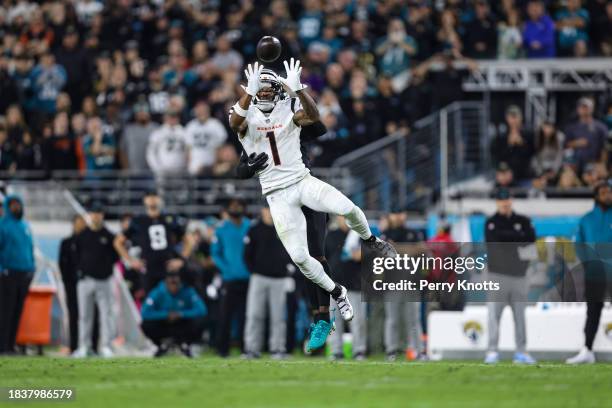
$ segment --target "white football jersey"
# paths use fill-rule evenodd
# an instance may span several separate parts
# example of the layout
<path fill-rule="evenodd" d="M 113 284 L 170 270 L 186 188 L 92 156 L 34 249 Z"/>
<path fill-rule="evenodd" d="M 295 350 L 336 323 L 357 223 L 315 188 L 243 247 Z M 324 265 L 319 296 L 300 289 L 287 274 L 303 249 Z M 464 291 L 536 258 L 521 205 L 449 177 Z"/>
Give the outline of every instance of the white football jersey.
<path fill-rule="evenodd" d="M 182 125 L 171 126 L 166 124 L 152 132 L 150 137 L 146 155 L 147 161 L 152 171 L 157 174 L 178 174 L 183 173 L 186 169 L 187 156 L 186 133 Z"/>
<path fill-rule="evenodd" d="M 247 129 L 244 136 L 239 139 L 247 154 L 266 152 L 269 157 L 267 167 L 258 173 L 264 195 L 272 191 L 284 188 L 296 183 L 304 178 L 310 172 L 303 162 L 300 146 L 300 136 L 301 128 L 293 122 L 293 114 L 301 108 L 298 98 L 291 99 L 289 98 L 278 102 L 274 108 L 267 116 L 251 103 L 246 115 Z"/>
<path fill-rule="evenodd" d="M 186 128 L 186 140 L 191 152 L 189 166 L 189 173 L 196 174 L 201 168 L 212 166 L 215 162 L 216 150 L 227 140 L 227 132 L 225 128 L 219 120 L 215 118 L 209 118 L 203 123 L 196 118 L 189 122 Z"/>

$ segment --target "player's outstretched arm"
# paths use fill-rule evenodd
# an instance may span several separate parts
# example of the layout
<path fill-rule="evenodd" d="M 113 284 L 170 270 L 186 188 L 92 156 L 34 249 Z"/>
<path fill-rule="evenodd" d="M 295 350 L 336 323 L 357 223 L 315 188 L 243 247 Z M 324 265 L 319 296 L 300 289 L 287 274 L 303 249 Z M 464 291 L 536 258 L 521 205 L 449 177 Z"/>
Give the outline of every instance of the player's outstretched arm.
<path fill-rule="evenodd" d="M 307 126 L 319 121 L 320 117 L 318 109 L 316 104 L 314 100 L 304 88 L 296 93 L 300 101 L 302 108 L 295 113 L 293 119 L 295 123 L 299 126 Z"/>
<path fill-rule="evenodd" d="M 297 111 L 294 115 L 293 120 L 299 126 L 304 126 L 312 124 L 319 120 L 319 111 L 313 98 L 309 95 L 300 79 L 302 68 L 299 60 L 295 60 L 292 57 L 289 62 L 285 61 L 284 62 L 286 73 L 286 77 L 284 80 L 285 86 L 289 88 L 292 92 L 296 94 L 300 101 L 303 109 Z"/>
<path fill-rule="evenodd" d="M 260 86 L 260 75 L 264 66 L 256 62 L 253 65 L 249 64 L 244 72 L 247 79 L 247 85 L 245 88 L 245 93 L 233 107 L 229 118 L 230 128 L 237 133 L 240 134 L 243 124 L 247 115 L 247 112 L 253 98 L 259 90 Z"/>

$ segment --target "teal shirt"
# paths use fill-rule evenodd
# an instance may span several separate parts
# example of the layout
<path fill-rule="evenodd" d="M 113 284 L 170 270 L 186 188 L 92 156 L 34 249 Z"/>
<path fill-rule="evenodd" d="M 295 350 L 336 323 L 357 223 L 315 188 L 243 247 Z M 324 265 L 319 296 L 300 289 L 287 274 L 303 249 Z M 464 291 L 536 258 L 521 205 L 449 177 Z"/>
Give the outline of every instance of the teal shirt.
<path fill-rule="evenodd" d="M 556 21 L 558 21 L 569 18 L 574 18 L 578 17 L 584 20 L 585 24 L 583 28 L 579 29 L 567 27 L 563 28 L 559 31 L 559 43 L 560 47 L 565 49 L 572 48 L 578 40 L 582 40 L 588 43 L 588 36 L 587 29 L 589 22 L 589 15 L 588 11 L 584 9 L 580 9 L 571 12 L 566 9 L 559 11 L 556 15 Z"/>
<path fill-rule="evenodd" d="M 404 49 L 397 45 L 391 45 L 379 59 L 379 65 L 380 69 L 384 75 L 393 76 L 397 75 L 408 69 L 410 67 L 411 57 Z M 413 37 L 406 35 L 405 42 L 411 45 L 417 51 L 417 44 Z M 382 44 L 388 38 L 386 37 L 379 41 L 378 45 Z"/>
<path fill-rule="evenodd" d="M 177 293 L 173 295 L 168 291 L 165 282 L 161 281 L 150 293 L 143 304 L 141 312 L 143 320 L 163 320 L 167 319 L 170 312 L 175 312 L 179 313 L 181 318 L 190 319 L 204 317 L 207 313 L 207 308 L 193 287 L 183 285 Z"/>
<path fill-rule="evenodd" d="M 4 215 L 0 220 L 0 262 L 1 268 L 11 270 L 28 273 L 33 273 L 36 268 L 35 263 L 33 237 L 29 224 L 24 219 L 16 219 L 9 210 L 9 202 L 13 200 L 18 200 L 23 204 L 21 197 L 10 195 L 5 198 L 4 205 Z"/>
<path fill-rule="evenodd" d="M 243 218 L 239 226 L 229 220 L 223 221 L 217 228 L 214 235 L 211 247 L 211 255 L 215 264 L 220 271 L 224 281 L 248 280 L 250 275 L 244 260 L 244 240 L 247 234 L 251 222 L 247 218 Z"/>
<path fill-rule="evenodd" d="M 576 239 L 576 253 L 581 261 L 596 260 L 603 260 L 612 261 L 612 207 L 604 210 L 597 204 L 594 208 L 580 219 Z"/>
<path fill-rule="evenodd" d="M 91 148 L 93 144 L 93 137 L 88 134 L 84 136 L 83 143 L 83 150 L 85 154 L 86 162 L 86 166 L 88 170 L 110 170 L 114 168 L 115 162 L 115 155 L 102 155 L 96 156 L 91 153 Z M 102 138 L 102 145 L 106 147 L 116 148 L 116 142 L 114 137 L 111 133 L 104 132 Z"/>

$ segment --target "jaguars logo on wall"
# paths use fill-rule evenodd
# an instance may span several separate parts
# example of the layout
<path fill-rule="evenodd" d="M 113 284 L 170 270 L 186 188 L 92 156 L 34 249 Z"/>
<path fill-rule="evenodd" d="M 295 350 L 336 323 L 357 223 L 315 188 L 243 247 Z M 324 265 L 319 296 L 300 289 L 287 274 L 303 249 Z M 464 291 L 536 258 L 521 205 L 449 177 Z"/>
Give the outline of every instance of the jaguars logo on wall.
<path fill-rule="evenodd" d="M 470 320 L 463 324 L 463 333 L 473 344 L 477 344 L 479 339 L 483 332 L 482 325 L 478 322 L 474 320 Z"/>
<path fill-rule="evenodd" d="M 606 337 L 610 340 L 612 340 L 612 322 L 610 322 L 605 325 L 605 331 Z"/>

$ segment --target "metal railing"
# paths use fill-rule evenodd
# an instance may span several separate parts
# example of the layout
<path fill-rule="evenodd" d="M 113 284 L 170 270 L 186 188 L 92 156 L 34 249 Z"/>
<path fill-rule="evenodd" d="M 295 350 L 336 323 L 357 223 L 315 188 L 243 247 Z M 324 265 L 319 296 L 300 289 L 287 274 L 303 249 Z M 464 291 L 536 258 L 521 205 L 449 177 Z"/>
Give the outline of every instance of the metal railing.
<path fill-rule="evenodd" d="M 345 191 L 355 202 L 367 211 L 368 215 L 374 217 L 394 209 L 405 209 L 423 211 L 431 207 L 436 199 L 440 196 L 442 208 L 449 185 L 488 170 L 490 165 L 490 159 L 486 134 L 488 119 L 486 110 L 481 102 L 456 102 L 418 121 L 409 134 L 393 134 L 338 158 L 333 164 L 333 168 L 346 171 L 349 175 Z"/>
<path fill-rule="evenodd" d="M 35 172 L 0 173 L 0 179 L 9 184 L 13 191 L 23 196 L 27 205 L 28 217 L 35 220 L 68 220 L 76 213 L 67 198 L 66 192 L 84 206 L 95 201 L 104 205 L 108 218 L 116 218 L 126 213 L 137 214 L 143 212 L 142 197 L 146 191 L 155 190 L 163 197 L 166 211 L 197 219 L 219 214 L 228 199 L 238 197 L 246 201 L 248 213 L 257 213 L 263 204 L 260 184 L 257 179 L 241 180 L 229 178 L 216 178 L 194 177 L 186 175 L 156 179 L 150 172 L 110 171 L 95 171 L 82 174 L 77 171 L 54 171 L 51 175 Z M 318 168 L 312 170 L 314 175 L 328 181 L 341 189 L 345 184 L 342 169 L 330 169 Z"/>

